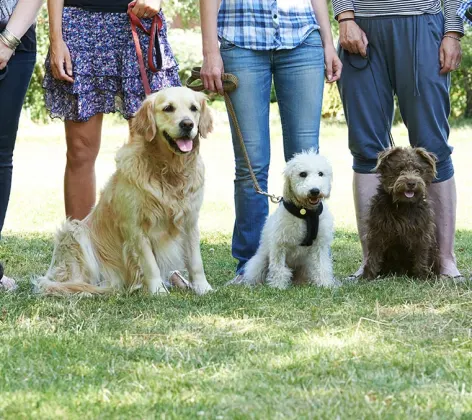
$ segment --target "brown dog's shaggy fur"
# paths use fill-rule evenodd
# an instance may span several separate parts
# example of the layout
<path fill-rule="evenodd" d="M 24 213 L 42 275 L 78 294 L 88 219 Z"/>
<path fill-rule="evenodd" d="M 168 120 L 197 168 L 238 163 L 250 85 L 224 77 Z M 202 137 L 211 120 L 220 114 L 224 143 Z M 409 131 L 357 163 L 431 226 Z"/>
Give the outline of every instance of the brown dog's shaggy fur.
<path fill-rule="evenodd" d="M 422 148 L 410 148 L 395 147 L 387 150 L 379 154 L 377 165 L 375 169 L 379 175 L 380 183 L 376 194 L 372 200 L 369 217 L 367 238 L 368 254 L 366 265 L 364 269 L 364 278 L 373 279 L 380 275 L 394 274 L 407 275 L 424 279 L 430 275 L 439 273 L 438 254 L 438 248 L 436 238 L 436 227 L 434 221 L 434 213 L 428 197 L 428 187 L 436 176 L 436 157 Z"/>
<path fill-rule="evenodd" d="M 53 258 L 47 274 L 34 282 L 39 293 L 59 295 L 76 294 L 101 294 L 124 289 L 131 290 L 143 287 L 150 293 L 165 293 L 164 280 L 170 271 L 185 266 L 188 270 L 195 291 L 200 294 L 212 290 L 205 277 L 200 251 L 198 217 L 203 198 L 204 168 L 199 152 L 199 141 L 212 130 L 212 119 L 203 94 L 194 92 L 186 88 L 177 87 L 166 89 L 149 96 L 144 102 L 132 121 L 130 139 L 116 155 L 117 169 L 102 192 L 99 202 L 84 221 L 68 220 L 57 233 Z"/>

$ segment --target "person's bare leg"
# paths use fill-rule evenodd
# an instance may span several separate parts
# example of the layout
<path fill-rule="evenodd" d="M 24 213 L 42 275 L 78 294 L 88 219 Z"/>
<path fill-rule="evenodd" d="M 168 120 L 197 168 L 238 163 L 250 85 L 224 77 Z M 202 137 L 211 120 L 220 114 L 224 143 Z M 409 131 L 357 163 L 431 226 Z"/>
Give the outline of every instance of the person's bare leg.
<path fill-rule="evenodd" d="M 379 182 L 378 178 L 376 174 L 366 174 L 354 173 L 353 178 L 353 193 L 359 239 L 361 243 L 363 256 L 363 262 L 359 268 L 350 278 L 355 279 L 359 277 L 363 274 L 364 268 L 367 258 L 367 244 L 366 240 L 367 228 L 367 222 L 371 200 L 376 193 Z"/>
<path fill-rule="evenodd" d="M 456 214 L 456 207 L 457 201 L 455 180 L 453 176 L 450 180 L 432 184 L 429 189 L 430 197 L 432 201 L 435 214 L 435 221 L 437 228 L 437 238 L 440 254 L 440 274 L 456 278 L 460 278 L 460 273 L 457 268 L 454 249 Z"/>
<path fill-rule="evenodd" d="M 103 114 L 97 114 L 85 122 L 66 121 L 65 126 L 67 149 L 67 162 L 65 171 L 64 188 L 65 206 L 66 216 L 70 218 L 82 220 L 87 216 L 95 204 L 96 194 L 95 163 L 100 147 Z"/>

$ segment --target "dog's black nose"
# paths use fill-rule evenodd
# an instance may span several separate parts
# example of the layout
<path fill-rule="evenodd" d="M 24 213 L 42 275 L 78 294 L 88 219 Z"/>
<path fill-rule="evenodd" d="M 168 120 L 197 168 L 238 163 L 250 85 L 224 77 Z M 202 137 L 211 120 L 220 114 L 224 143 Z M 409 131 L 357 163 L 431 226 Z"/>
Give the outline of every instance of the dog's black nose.
<path fill-rule="evenodd" d="M 194 128 L 194 124 L 193 121 L 187 118 L 185 119 L 184 119 L 180 122 L 179 126 L 183 132 L 189 132 Z"/>
<path fill-rule="evenodd" d="M 416 186 L 416 182 L 410 182 L 412 181 L 408 182 L 407 181 L 407 185 L 409 189 L 414 189 Z"/>
<path fill-rule="evenodd" d="M 320 194 L 320 190 L 318 188 L 314 188 L 310 190 L 310 195 L 313 196 L 318 196 Z"/>

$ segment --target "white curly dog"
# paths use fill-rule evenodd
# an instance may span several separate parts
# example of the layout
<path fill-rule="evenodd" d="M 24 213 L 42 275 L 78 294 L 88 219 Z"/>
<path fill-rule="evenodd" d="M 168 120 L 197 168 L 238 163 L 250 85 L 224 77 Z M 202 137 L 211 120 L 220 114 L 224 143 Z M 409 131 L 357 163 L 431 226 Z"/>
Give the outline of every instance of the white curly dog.
<path fill-rule="evenodd" d="M 311 150 L 296 155 L 288 162 L 284 171 L 285 182 L 282 202 L 279 207 L 267 220 L 262 232 L 260 244 L 255 256 L 246 263 L 242 282 L 251 285 L 267 282 L 270 286 L 284 290 L 292 283 L 308 283 L 320 286 L 331 287 L 338 284 L 333 275 L 330 247 L 333 240 L 333 217 L 323 200 L 330 196 L 332 177 L 332 168 L 326 158 Z"/>

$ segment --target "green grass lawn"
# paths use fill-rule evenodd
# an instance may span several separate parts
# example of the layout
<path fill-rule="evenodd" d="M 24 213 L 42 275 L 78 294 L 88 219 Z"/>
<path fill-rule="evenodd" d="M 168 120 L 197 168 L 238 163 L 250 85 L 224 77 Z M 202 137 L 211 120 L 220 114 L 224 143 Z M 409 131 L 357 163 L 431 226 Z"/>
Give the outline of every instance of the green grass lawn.
<path fill-rule="evenodd" d="M 93 299 L 36 298 L 31 292 L 28 280 L 46 270 L 51 256 L 53 231 L 63 217 L 61 184 L 64 160 L 61 125 L 40 127 L 23 122 L 18 143 L 12 200 L 7 219 L 4 241 L 0 245 L 0 260 L 21 283 L 18 294 L 0 294 L 0 419 L 178 418 L 239 419 L 315 418 L 332 419 L 412 418 L 433 419 L 472 418 L 472 289 L 469 284 L 457 285 L 451 282 L 422 282 L 404 278 L 390 278 L 368 283 L 348 284 L 333 291 L 304 286 L 282 291 L 261 287 L 252 290 L 242 287 L 223 287 L 232 276 L 235 265 L 230 252 L 230 236 L 232 221 L 232 154 L 227 123 L 220 114 L 215 134 L 204 144 L 202 152 L 207 166 L 206 198 L 201 219 L 203 257 L 208 278 L 217 291 L 203 297 L 174 291 L 167 297 L 150 297 L 139 293 Z M 333 162 L 335 182 L 330 205 L 337 227 L 333 253 L 336 275 L 341 279 L 353 271 L 360 261 L 360 249 L 355 231 L 351 192 L 351 173 L 345 126 L 327 123 L 322 130 L 321 150 Z M 469 168 L 472 130 L 466 125 L 452 130 L 460 203 L 456 252 L 461 270 L 468 275 L 472 264 L 472 233 L 468 215 L 472 207 Z M 103 148 L 98 165 L 98 179 L 101 186 L 112 171 L 114 150 L 126 139 L 126 125 L 105 124 Z M 274 114 L 271 191 L 280 192 L 282 166 L 280 131 Z M 406 131 L 398 126 L 394 133 L 397 143 L 405 144 Z"/>

